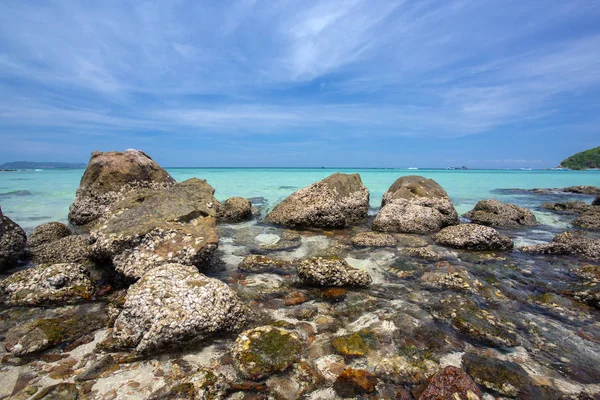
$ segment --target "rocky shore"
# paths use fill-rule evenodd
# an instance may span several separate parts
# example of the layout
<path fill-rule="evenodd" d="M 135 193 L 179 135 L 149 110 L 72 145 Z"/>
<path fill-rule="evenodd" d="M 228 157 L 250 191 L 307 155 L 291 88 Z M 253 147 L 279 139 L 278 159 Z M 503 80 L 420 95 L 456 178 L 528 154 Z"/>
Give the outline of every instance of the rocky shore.
<path fill-rule="evenodd" d="M 459 217 L 448 194 L 437 182 L 418 176 L 400 176 L 383 196 L 381 207 L 375 215 L 368 210 L 370 193 L 358 174 L 334 174 L 294 193 L 273 207 L 236 196 L 220 203 L 210 182 L 194 178 L 178 183 L 142 150 L 93 153 L 69 213 L 70 226 L 56 222 L 40 225 L 29 235 L 0 210 L 0 399 L 407 399 L 600 399 L 600 188 L 535 189 L 530 195 L 565 193 L 597 197 L 593 200 L 541 203 L 539 208 L 568 217 L 572 225 L 549 241 L 520 246 L 516 234 L 534 233 L 539 222 L 530 209 L 484 198 L 469 212 Z"/>

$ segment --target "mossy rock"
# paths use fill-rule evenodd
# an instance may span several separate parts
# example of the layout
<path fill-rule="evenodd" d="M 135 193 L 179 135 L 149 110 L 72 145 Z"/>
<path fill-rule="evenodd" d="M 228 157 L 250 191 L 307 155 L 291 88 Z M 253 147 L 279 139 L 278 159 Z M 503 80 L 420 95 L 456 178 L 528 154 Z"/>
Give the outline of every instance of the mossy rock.
<path fill-rule="evenodd" d="M 233 353 L 235 364 L 240 373 L 246 377 L 253 380 L 258 380 L 277 372 L 284 371 L 293 363 L 300 359 L 303 348 L 302 344 L 297 335 L 289 331 L 279 328 L 271 326 L 264 326 L 248 330 L 239 335 L 234 346 Z"/>
<path fill-rule="evenodd" d="M 373 343 L 375 340 L 373 331 L 363 330 L 362 331 L 346 335 L 335 337 L 331 341 L 333 346 L 338 353 L 344 356 L 355 356 L 360 357 L 366 355 L 370 347 L 374 347 Z"/>

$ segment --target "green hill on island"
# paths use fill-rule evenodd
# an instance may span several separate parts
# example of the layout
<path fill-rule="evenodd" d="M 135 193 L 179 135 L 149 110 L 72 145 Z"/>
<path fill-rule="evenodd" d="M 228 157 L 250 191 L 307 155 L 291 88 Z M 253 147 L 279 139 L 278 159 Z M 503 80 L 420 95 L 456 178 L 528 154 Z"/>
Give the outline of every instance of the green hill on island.
<path fill-rule="evenodd" d="M 594 148 L 577 153 L 569 157 L 561 162 L 561 167 L 566 168 L 577 170 L 585 169 L 589 169 L 600 168 L 600 147 Z"/>

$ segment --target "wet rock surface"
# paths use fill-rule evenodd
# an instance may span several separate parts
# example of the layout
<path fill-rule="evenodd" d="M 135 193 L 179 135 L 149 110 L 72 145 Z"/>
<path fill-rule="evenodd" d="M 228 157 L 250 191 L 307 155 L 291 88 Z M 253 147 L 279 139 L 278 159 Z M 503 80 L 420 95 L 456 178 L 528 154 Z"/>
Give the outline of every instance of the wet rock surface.
<path fill-rule="evenodd" d="M 503 203 L 497 200 L 492 199 L 488 200 L 482 200 L 477 203 L 474 209 L 463 215 L 468 218 L 473 222 L 477 224 L 495 227 L 506 228 L 517 228 L 525 226 L 533 226 L 537 224 L 536 216 L 530 211 L 523 207 L 512 204 Z"/>
<path fill-rule="evenodd" d="M 460 249 L 475 250 L 509 250 L 513 248 L 513 241 L 508 237 L 501 234 L 493 228 L 475 224 L 462 224 L 460 225 L 452 226 L 445 228 L 432 237 L 437 244 Z"/>
<path fill-rule="evenodd" d="M 219 206 L 218 211 L 218 220 L 221 222 L 234 223 L 248 220 L 252 218 L 252 205 L 249 200 L 241 197 L 233 197 L 228 199 Z"/>
<path fill-rule="evenodd" d="M 372 279 L 367 272 L 354 268 L 341 258 L 335 257 L 330 257 L 326 258 L 320 257 L 315 257 L 300 261 L 297 266 L 297 270 L 298 276 L 302 282 L 306 284 L 326 287 L 333 286 L 350 286 L 365 287 L 371 284 Z"/>
<path fill-rule="evenodd" d="M 266 220 L 268 222 L 293 228 L 342 228 L 353 224 L 366 218 L 369 206 L 369 191 L 362 183 L 360 176 L 356 174 L 350 175 L 337 173 L 294 193 L 279 204 L 267 215 Z"/>
<path fill-rule="evenodd" d="M 358 396 L 368 394 L 375 392 L 377 382 L 377 378 L 371 373 L 365 370 L 347 368 L 339 375 L 334 384 L 334 389 L 338 395 L 345 398 Z"/>
<path fill-rule="evenodd" d="M 444 227 L 458 223 L 458 216 L 449 197 L 443 188 L 433 180 L 417 176 L 406 176 L 398 179 L 383 196 L 382 207 L 373 222 L 373 229 L 377 231 L 390 232 L 417 233 L 421 234 L 438 231 Z"/>
<path fill-rule="evenodd" d="M 392 247 L 397 244 L 397 240 L 395 236 L 391 234 L 387 234 L 378 232 L 362 232 L 352 237 L 352 245 L 359 247 Z"/>
<path fill-rule="evenodd" d="M 61 263 L 63 264 L 42 265 L 32 268 L 16 272 L 0 282 L 0 303 L 11 305 L 35 306 L 51 304 L 66 304 L 92 300 L 94 293 L 94 289 L 92 281 L 86 268 L 79 264 Z"/>
<path fill-rule="evenodd" d="M 218 234 L 216 228 L 217 201 L 214 197 L 214 189 L 205 181 L 194 178 L 174 185 L 166 190 L 149 190 L 136 192 L 113 205 L 106 218 L 90 232 L 94 241 L 93 252 L 96 258 L 111 260 L 116 270 L 128 277 L 138 279 L 146 272 L 157 266 L 167 263 L 179 263 L 196 266 L 201 268 L 207 265 L 218 245 Z"/>
<path fill-rule="evenodd" d="M 246 377 L 253 380 L 258 380 L 274 373 L 283 371 L 289 367 L 294 362 L 299 361 L 303 347 L 301 342 L 297 335 L 284 329 L 271 326 L 263 326 L 242 332 L 238 337 L 233 347 L 232 354 L 235 361 L 236 368 Z"/>
<path fill-rule="evenodd" d="M 35 228 L 32 234 L 28 238 L 27 243 L 29 247 L 36 247 L 43 244 L 61 239 L 72 234 L 71 230 L 64 224 L 59 222 L 51 222 L 49 223 L 43 224 Z"/>
<path fill-rule="evenodd" d="M 293 264 L 292 262 L 270 258 L 266 256 L 253 254 L 245 257 L 239 265 L 238 269 L 245 272 L 273 272 L 277 271 L 290 270 Z"/>
<path fill-rule="evenodd" d="M 600 260 L 600 239 L 587 236 L 584 232 L 578 231 L 566 231 L 554 237 L 551 243 L 542 244 L 522 247 L 520 250 L 528 253 L 541 254 L 564 255 L 568 254 L 578 256 L 590 260 Z"/>
<path fill-rule="evenodd" d="M 137 282 L 130 287 L 125 298 L 123 309 L 114 324 L 113 337 L 124 347 L 134 348 L 138 352 L 160 351 L 166 347 L 198 342 L 219 333 L 233 332 L 243 327 L 247 320 L 249 311 L 236 294 L 224 283 L 199 273 L 195 267 L 176 264 L 164 264 L 149 271 Z"/>
<path fill-rule="evenodd" d="M 59 239 L 41 244 L 31 249 L 32 258 L 35 264 L 79 263 L 84 263 L 90 259 L 91 255 L 91 248 L 89 242 L 89 237 L 86 235 L 71 235 Z"/>
<path fill-rule="evenodd" d="M 25 254 L 25 249 L 27 238 L 23 229 L 9 218 L 1 213 L 3 212 L 0 209 L 0 271 L 16 267 Z"/>
<path fill-rule="evenodd" d="M 443 399 L 472 400 L 481 399 L 482 395 L 481 391 L 474 381 L 469 377 L 465 371 L 456 367 L 450 366 L 445 368 L 432 377 L 427 387 L 418 400 L 436 400 Z"/>
<path fill-rule="evenodd" d="M 69 221 L 75 225 L 88 225 L 106 214 L 110 205 L 132 190 L 151 187 L 167 187 L 175 182 L 171 176 L 146 154 L 139 150 L 127 150 L 123 152 L 93 152 L 80 183 L 75 199 L 69 210 Z"/>

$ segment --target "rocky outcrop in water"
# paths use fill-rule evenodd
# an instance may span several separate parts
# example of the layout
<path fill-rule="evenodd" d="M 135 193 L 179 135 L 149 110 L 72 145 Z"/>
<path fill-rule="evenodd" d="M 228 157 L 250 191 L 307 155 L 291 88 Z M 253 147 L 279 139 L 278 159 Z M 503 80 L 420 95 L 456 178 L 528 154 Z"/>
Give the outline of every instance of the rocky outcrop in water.
<path fill-rule="evenodd" d="M 362 232 L 352 237 L 351 241 L 354 246 L 359 247 L 393 247 L 397 244 L 397 240 L 395 236 L 391 234 L 382 233 L 378 232 Z"/>
<path fill-rule="evenodd" d="M 231 197 L 218 206 L 218 218 L 219 222 L 234 223 L 248 220 L 252 218 L 252 205 L 249 200 L 241 197 Z"/>
<path fill-rule="evenodd" d="M 19 261 L 24 257 L 27 237 L 23 229 L 9 218 L 2 214 L 2 210 L 0 208 L 0 270 L 9 269 L 17 266 Z"/>
<path fill-rule="evenodd" d="M 504 203 L 494 199 L 478 201 L 474 209 L 463 215 L 472 221 L 477 224 L 495 227 L 506 228 L 517 228 L 527 226 L 533 226 L 537 224 L 536 216 L 530 211 L 523 207 L 517 205 Z"/>
<path fill-rule="evenodd" d="M 325 287 L 331 287 L 350 286 L 365 287 L 371 284 L 372 279 L 366 271 L 360 270 L 351 266 L 344 260 L 340 258 L 331 256 L 326 258 L 320 257 L 314 257 L 303 260 L 298 263 L 297 270 L 298 276 L 302 282 L 309 285 L 313 285 Z"/>
<path fill-rule="evenodd" d="M 258 273 L 273 272 L 287 270 L 291 268 L 292 264 L 291 262 L 282 260 L 275 259 L 260 255 L 253 254 L 246 256 L 238 266 L 239 271 Z"/>
<path fill-rule="evenodd" d="M 593 200 L 592 205 L 596 206 L 600 206 L 600 195 L 598 196 Z"/>
<path fill-rule="evenodd" d="M 600 260 L 600 239 L 587 236 L 583 231 L 567 231 L 555 236 L 552 242 L 535 245 L 521 247 L 520 250 L 527 253 L 537 254 L 560 255 L 572 255 L 584 258 L 590 260 Z"/>
<path fill-rule="evenodd" d="M 600 207 L 596 206 L 590 206 L 589 210 L 584 212 L 577 217 L 573 222 L 574 226 L 582 229 L 593 230 L 600 230 Z"/>
<path fill-rule="evenodd" d="M 123 308 L 114 325 L 113 337 L 123 347 L 134 348 L 137 352 L 144 353 L 161 350 L 168 347 L 196 343 L 220 333 L 236 331 L 242 328 L 248 319 L 249 310 L 229 287 L 219 280 L 207 277 L 199 272 L 195 267 L 178 264 L 164 264 L 149 271 L 137 282 L 128 289 Z"/>
<path fill-rule="evenodd" d="M 34 247 L 61 239 L 72 234 L 71 230 L 64 224 L 59 222 L 51 222 L 40 225 L 34 229 L 33 233 L 28 237 L 27 243 L 30 248 Z"/>
<path fill-rule="evenodd" d="M 589 210 L 592 206 L 582 201 L 565 201 L 567 202 L 546 203 L 542 204 L 542 207 L 549 210 L 564 213 L 581 213 Z"/>
<path fill-rule="evenodd" d="M 432 237 L 436 243 L 446 246 L 461 249 L 481 251 L 482 250 L 509 250 L 513 248 L 513 241 L 508 237 L 501 234 L 496 230 L 490 227 L 474 224 L 463 224 L 459 225 L 446 227 Z"/>
<path fill-rule="evenodd" d="M 336 173 L 324 179 L 294 193 L 279 204 L 267 215 L 265 221 L 292 228 L 344 228 L 366 218 L 369 205 L 369 192 L 362 182 L 359 174 L 344 174 Z"/>
<path fill-rule="evenodd" d="M 139 150 L 127 150 L 123 152 L 101 152 L 97 151 L 93 153 L 77 190 L 76 198 L 69 208 L 69 221 L 74 225 L 88 225 L 106 214 L 110 205 L 121 198 L 128 192 L 135 189 L 167 187 L 175 183 L 172 177 L 145 153 Z"/>
<path fill-rule="evenodd" d="M 91 238 L 96 241 L 93 245 L 93 253 L 96 258 L 110 260 L 117 271 L 128 277 L 137 279 L 156 266 L 168 263 L 178 263 L 197 266 L 201 268 L 208 264 L 218 244 L 218 237 L 216 226 L 218 203 L 214 196 L 214 189 L 204 180 L 192 178 L 164 190 L 138 190 L 112 205 L 107 215 L 91 232 Z"/>
<path fill-rule="evenodd" d="M 236 368 L 241 374 L 250 379 L 257 380 L 278 372 L 284 371 L 293 363 L 300 360 L 303 347 L 299 337 L 295 333 L 279 328 L 271 326 L 262 326 L 241 333 L 233 346 L 232 354 Z"/>
<path fill-rule="evenodd" d="M 93 284 L 88 272 L 83 266 L 76 264 L 55 264 L 53 265 L 42 265 L 32 268 L 16 272 L 0 282 L 0 303 L 9 305 L 30 306 L 36 306 L 52 304 L 66 304 L 89 300 L 94 296 Z"/>
<path fill-rule="evenodd" d="M 433 180 L 424 178 L 420 176 L 406 176 L 398 179 L 383 196 L 382 207 L 373 222 L 373 229 L 378 231 L 389 232 L 417 233 L 421 234 L 435 232 L 447 226 L 458 224 L 458 216 L 449 197 L 443 188 Z"/>

